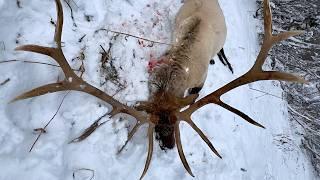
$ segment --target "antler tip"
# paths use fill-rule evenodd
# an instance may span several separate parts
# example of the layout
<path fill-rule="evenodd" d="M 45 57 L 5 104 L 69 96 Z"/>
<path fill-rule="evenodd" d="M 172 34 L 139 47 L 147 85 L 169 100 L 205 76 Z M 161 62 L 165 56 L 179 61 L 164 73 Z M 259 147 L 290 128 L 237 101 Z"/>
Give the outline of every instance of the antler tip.
<path fill-rule="evenodd" d="M 305 33 L 305 31 L 303 30 L 298 30 L 294 31 L 290 31 L 296 35 L 300 35 Z"/>
<path fill-rule="evenodd" d="M 307 80 L 303 78 L 298 78 L 300 79 L 296 82 L 304 84 L 308 84 L 311 83 Z"/>
<path fill-rule="evenodd" d="M 221 159 L 223 159 L 221 155 L 217 152 L 218 153 L 214 153 Z"/>
<path fill-rule="evenodd" d="M 264 126 L 256 122 L 253 124 L 256 125 L 256 126 L 261 128 L 266 129 Z"/>
<path fill-rule="evenodd" d="M 23 95 L 20 95 L 11 100 L 10 100 L 8 104 L 10 104 L 20 100 L 27 99 L 27 98 L 36 97 L 34 96 L 28 96 L 25 94 L 21 94 Z"/>
<path fill-rule="evenodd" d="M 24 46 L 19 46 L 14 49 L 16 51 L 23 51 L 24 50 Z"/>
<path fill-rule="evenodd" d="M 20 96 L 18 96 L 14 98 L 7 103 L 10 104 L 22 99 L 22 97 Z"/>
<path fill-rule="evenodd" d="M 13 99 L 9 101 L 8 104 L 11 104 L 15 102 L 17 100 Z"/>
<path fill-rule="evenodd" d="M 146 174 L 147 170 L 144 170 L 144 171 L 140 177 L 139 180 L 142 180 Z"/>
<path fill-rule="evenodd" d="M 293 77 L 292 81 L 297 83 L 308 84 L 309 84 L 309 81 L 305 79 L 304 78 L 297 75 L 293 75 Z"/>

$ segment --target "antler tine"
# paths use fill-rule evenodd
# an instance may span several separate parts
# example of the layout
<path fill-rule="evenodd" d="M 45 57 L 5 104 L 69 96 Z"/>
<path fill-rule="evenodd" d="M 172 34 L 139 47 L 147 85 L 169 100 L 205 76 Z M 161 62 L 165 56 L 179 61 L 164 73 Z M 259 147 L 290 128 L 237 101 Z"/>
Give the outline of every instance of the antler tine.
<path fill-rule="evenodd" d="M 42 46 L 34 45 L 23 45 L 16 48 L 14 49 L 17 51 L 25 51 L 37 53 L 41 54 L 46 55 L 52 58 L 58 63 L 65 75 L 66 79 L 70 78 L 74 78 L 75 79 L 79 78 L 73 71 L 72 69 L 65 58 L 61 48 L 55 48 Z"/>
<path fill-rule="evenodd" d="M 183 121 L 186 121 L 199 135 L 202 139 L 208 146 L 214 154 L 218 156 L 218 157 L 222 159 L 222 157 L 214 147 L 213 145 L 203 132 L 202 132 L 200 128 L 199 129 L 193 121 L 192 121 L 190 117 L 188 117 L 183 119 L 186 119 Z"/>
<path fill-rule="evenodd" d="M 120 149 L 118 152 L 118 154 L 120 154 L 126 146 L 128 143 L 132 138 L 137 131 L 144 123 L 140 123 L 138 120 L 137 122 L 131 131 L 129 132 L 128 137 L 125 143 Z"/>
<path fill-rule="evenodd" d="M 182 163 L 184 167 L 187 171 L 192 177 L 196 177 L 193 174 L 189 165 L 184 154 L 182 145 L 181 140 L 180 134 L 179 121 L 177 121 L 174 127 L 175 129 L 174 128 L 176 142 L 178 153 L 182 162 Z"/>
<path fill-rule="evenodd" d="M 144 169 L 142 174 L 140 178 L 140 180 L 142 180 L 146 173 L 150 165 L 151 159 L 152 159 L 153 149 L 153 139 L 154 129 L 154 125 L 150 123 L 149 125 L 148 132 L 148 152 L 146 161 Z"/>
<path fill-rule="evenodd" d="M 78 76 L 74 73 L 72 69 L 68 63 L 62 51 L 61 46 L 61 40 L 63 25 L 63 10 L 62 5 L 60 0 L 55 0 L 57 13 L 57 20 L 55 30 L 54 40 L 56 44 L 57 47 L 47 47 L 35 45 L 25 45 L 15 48 L 15 50 L 20 51 L 27 51 L 41 54 L 46 55 L 51 57 L 59 64 L 63 71 L 66 77 L 66 79 L 71 78 L 78 78 Z"/>
<path fill-rule="evenodd" d="M 56 44 L 56 47 L 47 47 L 35 45 L 27 45 L 21 46 L 16 48 L 16 50 L 27 51 L 41 54 L 49 56 L 53 59 L 59 64 L 62 69 L 65 76 L 65 80 L 57 83 L 48 84 L 34 89 L 23 94 L 13 99 L 13 101 L 34 97 L 46 94 L 60 91 L 71 90 L 83 92 L 89 94 L 98 98 L 109 104 L 113 107 L 112 111 L 110 113 L 113 117 L 115 114 L 124 113 L 128 114 L 136 118 L 139 123 L 149 123 L 148 117 L 145 113 L 136 110 L 121 103 L 110 96 L 104 92 L 93 86 L 89 84 L 76 75 L 68 63 L 61 48 L 61 40 L 63 25 L 63 10 L 62 5 L 60 0 L 55 0 L 57 13 L 57 21 L 55 29 L 54 40 Z"/>
<path fill-rule="evenodd" d="M 222 102 L 221 96 L 231 90 L 243 85 L 262 80 L 278 80 L 294 82 L 304 83 L 308 82 L 301 77 L 300 77 L 287 73 L 275 71 L 265 71 L 261 69 L 266 60 L 269 52 L 273 45 L 281 41 L 302 33 L 302 31 L 294 31 L 284 32 L 277 35 L 272 35 L 272 17 L 269 0 L 264 0 L 264 26 L 265 34 L 262 46 L 258 55 L 256 61 L 251 69 L 246 73 L 238 78 L 227 84 L 193 104 L 187 109 L 181 112 L 182 117 L 190 117 L 192 113 L 205 105 L 212 103 L 221 106 L 229 111 L 238 115 L 244 119 L 248 122 L 257 126 L 264 128 L 263 126 L 255 121 L 245 114 L 238 110 Z"/>
<path fill-rule="evenodd" d="M 272 13 L 270 8 L 270 4 L 269 0 L 264 0 L 263 5 L 264 21 L 264 25 L 265 37 L 272 37 Z"/>
<path fill-rule="evenodd" d="M 61 40 L 62 36 L 63 22 L 63 10 L 62 5 L 60 0 L 55 0 L 56 4 L 57 14 L 57 19 L 55 31 L 54 39 L 57 44 L 58 49 L 61 49 Z"/>
<path fill-rule="evenodd" d="M 270 1 L 268 0 L 264 0 L 263 4 L 264 20 L 264 37 L 262 46 L 259 54 L 255 63 L 255 64 L 252 69 L 259 70 L 257 71 L 262 71 L 262 67 L 267 58 L 269 52 L 273 45 L 279 42 L 287 39 L 293 36 L 302 34 L 304 32 L 302 31 L 295 31 L 283 32 L 277 35 L 273 35 L 272 32 L 272 12 L 270 6 Z"/>
<path fill-rule="evenodd" d="M 221 101 L 219 103 L 220 106 L 229 111 L 234 113 L 235 114 L 236 114 L 241 117 L 245 120 L 251 124 L 252 124 L 261 128 L 265 128 L 264 126 L 259 123 L 255 121 L 247 115 L 237 109 L 236 109 L 229 105 Z"/>
<path fill-rule="evenodd" d="M 63 82 L 57 82 L 59 83 L 54 83 L 45 85 L 34 89 L 30 91 L 24 93 L 14 98 L 11 102 L 15 102 L 16 101 L 25 99 L 37 96 L 40 96 L 46 94 L 50 92 L 55 92 L 68 90 L 67 87 L 63 86 Z"/>

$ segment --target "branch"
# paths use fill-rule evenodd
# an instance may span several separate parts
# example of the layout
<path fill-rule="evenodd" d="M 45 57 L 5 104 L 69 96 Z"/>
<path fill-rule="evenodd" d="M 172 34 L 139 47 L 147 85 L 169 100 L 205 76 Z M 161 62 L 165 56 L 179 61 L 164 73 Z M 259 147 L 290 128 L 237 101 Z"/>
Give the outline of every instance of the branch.
<path fill-rule="evenodd" d="M 69 90 L 64 96 L 62 99 L 61 103 L 59 105 L 57 110 L 50 120 L 47 123 L 43 128 L 38 128 L 33 130 L 36 131 L 40 131 L 40 132 L 36 139 L 32 145 L 29 151 L 30 152 L 32 151 L 35 145 L 40 138 L 43 133 L 46 133 L 46 129 L 50 124 L 56 116 L 61 108 L 64 101 L 67 96 L 70 92 Z"/>
<path fill-rule="evenodd" d="M 156 41 L 141 37 L 127 33 L 116 31 L 103 28 L 99 29 L 94 32 L 97 33 L 99 31 L 105 31 L 119 34 L 128 36 L 133 37 L 137 39 L 141 39 L 147 41 L 157 44 L 167 45 L 169 46 L 173 46 L 173 44 L 169 43 L 159 42 L 161 41 Z"/>
<path fill-rule="evenodd" d="M 62 68 L 58 65 L 47 63 L 40 62 L 36 61 L 20 60 L 6 60 L 4 61 L 0 61 L 0 64 L 10 63 L 15 62 L 19 62 L 29 64 L 37 64 L 50 66 L 60 68 Z M 77 72 L 81 70 L 72 69 L 72 70 Z"/>

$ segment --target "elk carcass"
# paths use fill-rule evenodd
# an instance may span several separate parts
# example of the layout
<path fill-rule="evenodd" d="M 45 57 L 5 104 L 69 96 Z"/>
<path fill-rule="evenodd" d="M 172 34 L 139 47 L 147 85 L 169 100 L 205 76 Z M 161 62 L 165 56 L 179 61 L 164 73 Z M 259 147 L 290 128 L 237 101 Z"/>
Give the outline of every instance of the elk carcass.
<path fill-rule="evenodd" d="M 262 80 L 274 80 L 291 81 L 305 83 L 304 79 L 290 74 L 276 71 L 265 71 L 261 69 L 266 59 L 269 51 L 274 44 L 293 36 L 302 33 L 297 31 L 285 32 L 276 35 L 272 35 L 272 20 L 269 0 L 264 0 L 264 25 L 265 35 L 261 49 L 253 67 L 246 73 L 201 99 L 197 100 L 197 93 L 202 86 L 206 78 L 210 58 L 222 49 L 226 36 L 226 29 L 224 17 L 220 8 L 217 0 L 187 0 L 180 10 L 176 18 L 176 24 L 174 34 L 173 45 L 161 58 L 162 63 L 157 64 L 151 71 L 149 85 L 150 95 L 149 100 L 145 102 L 140 102 L 136 107 L 130 107 L 123 104 L 106 93 L 84 81 L 81 77 L 77 76 L 69 64 L 64 55 L 61 44 L 61 39 L 63 24 L 63 12 L 62 5 L 60 0 L 55 0 L 57 9 L 57 20 L 54 38 L 56 45 L 53 47 L 47 47 L 35 45 L 26 45 L 15 48 L 16 50 L 23 51 L 28 51 L 47 55 L 57 62 L 65 75 L 65 79 L 59 82 L 45 85 L 34 89 L 15 98 L 13 101 L 20 100 L 55 92 L 72 90 L 86 93 L 96 97 L 104 101 L 112 106 L 110 113 L 111 117 L 120 113 L 125 113 L 131 115 L 136 119 L 136 123 L 133 127 L 128 136 L 127 144 L 140 127 L 145 124 L 149 125 L 148 130 L 148 151 L 147 158 L 141 178 L 146 174 L 151 161 L 153 151 L 154 133 L 160 140 L 160 146 L 163 148 L 172 148 L 176 145 L 181 160 L 188 173 L 193 176 L 193 174 L 184 155 L 180 137 L 179 122 L 184 121 L 194 129 L 217 156 L 221 157 L 210 141 L 191 119 L 191 115 L 200 108 L 208 104 L 216 104 L 241 117 L 248 122 L 259 127 L 264 127 L 242 112 L 228 105 L 221 100 L 221 96 L 231 90 L 243 85 Z M 81 136 L 75 139 L 82 140 L 89 136 L 96 129 L 98 121 L 94 123 Z"/>

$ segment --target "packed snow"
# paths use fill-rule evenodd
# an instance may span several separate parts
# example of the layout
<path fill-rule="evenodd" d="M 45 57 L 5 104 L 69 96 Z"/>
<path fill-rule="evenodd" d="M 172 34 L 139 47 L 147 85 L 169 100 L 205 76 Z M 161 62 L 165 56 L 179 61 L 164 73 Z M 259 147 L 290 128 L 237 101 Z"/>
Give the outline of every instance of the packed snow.
<path fill-rule="evenodd" d="M 116 154 L 126 140 L 129 128 L 134 122 L 127 116 L 117 116 L 111 120 L 107 117 L 103 118 L 106 123 L 85 140 L 78 143 L 69 144 L 70 140 L 76 137 L 94 121 L 110 110 L 108 105 L 93 97 L 82 93 L 70 92 L 65 96 L 67 92 L 55 93 L 13 103 L 9 103 L 14 97 L 35 87 L 62 79 L 63 75 L 59 68 L 42 64 L 31 64 L 19 62 L 1 63 L 6 60 L 15 60 L 36 61 L 55 64 L 50 58 L 32 53 L 13 51 L 16 46 L 24 44 L 35 44 L 53 46 L 53 37 L 56 14 L 54 0 L 22 0 L 18 1 L 10 0 L 0 0 L 0 173 L 0 180 L 44 179 L 49 180 L 100 180 L 111 179 L 115 180 L 138 179 L 142 173 L 147 153 L 146 127 L 141 128 L 121 154 Z M 224 159 L 217 158 L 195 132 L 186 124 L 181 124 L 182 142 L 186 156 L 196 177 L 192 178 L 183 167 L 176 149 L 165 151 L 161 150 L 156 141 L 151 165 L 144 179 L 169 180 L 173 179 L 226 180 L 240 179 L 247 180 L 311 180 L 316 179 L 310 164 L 299 146 L 300 140 L 293 132 L 288 121 L 286 103 L 282 98 L 282 91 L 277 81 L 255 83 L 238 88 L 223 97 L 225 102 L 238 108 L 265 126 L 266 129 L 256 128 L 239 117 L 223 109 L 213 105 L 208 105 L 196 112 L 193 116 L 194 121 L 205 133 L 220 153 Z M 170 42 L 175 15 L 182 4 L 181 0 L 120 0 L 116 1 L 108 0 L 69 0 L 74 18 L 72 20 L 70 8 L 63 2 L 65 22 L 63 32 L 63 50 L 72 67 L 77 70 L 82 64 L 79 54 L 83 51 L 85 71 L 83 77 L 86 81 L 107 92 L 122 102 L 132 105 L 137 101 L 147 99 L 147 66 L 150 56 L 160 56 L 168 46 L 161 44 L 155 44 L 128 36 L 118 35 L 101 29 L 107 29 L 126 33 L 166 43 Z M 225 15 L 228 29 L 225 51 L 235 71 L 234 75 L 215 58 L 215 65 L 210 66 L 206 83 L 199 96 L 203 97 L 219 87 L 246 72 L 253 64 L 259 49 L 257 34 L 261 29 L 261 22 L 253 18 L 257 8 L 253 0 L 219 0 Z M 111 52 L 113 65 L 118 73 L 118 82 L 109 80 L 105 83 L 105 75 L 101 68 L 101 46 L 107 50 L 112 42 Z M 47 133 L 43 134 L 29 154 L 29 150 L 38 133 L 32 130 L 44 126 L 56 112 L 59 105 L 66 96 L 61 108 L 47 129 Z"/>

